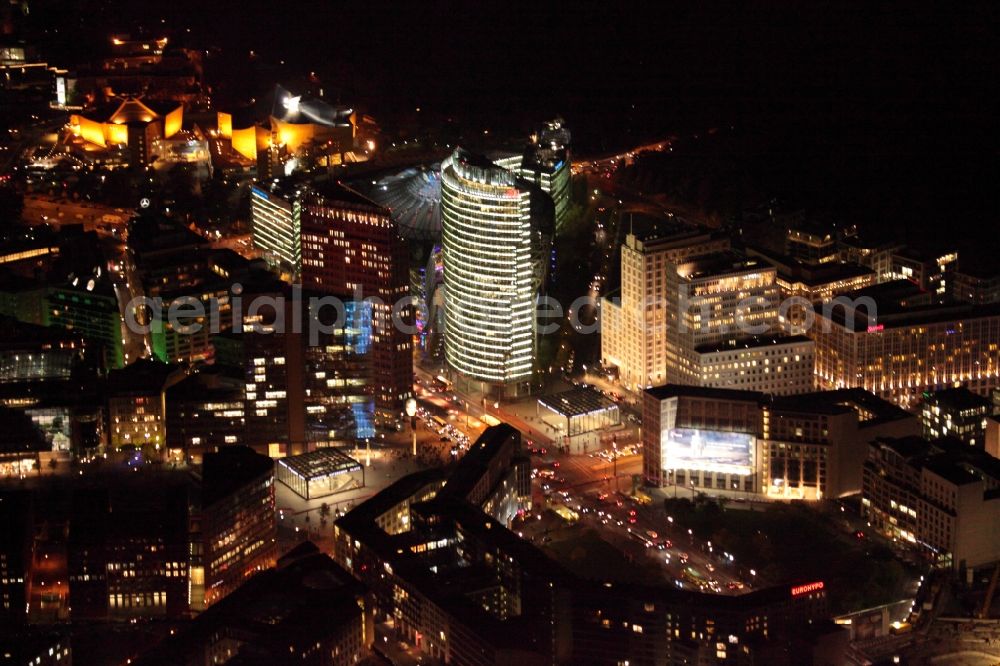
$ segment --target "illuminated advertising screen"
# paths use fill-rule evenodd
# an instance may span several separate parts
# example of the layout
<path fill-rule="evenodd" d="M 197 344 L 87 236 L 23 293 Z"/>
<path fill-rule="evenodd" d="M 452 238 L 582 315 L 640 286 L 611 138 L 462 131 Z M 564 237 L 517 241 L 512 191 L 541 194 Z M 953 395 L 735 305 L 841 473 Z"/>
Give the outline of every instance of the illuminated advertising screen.
<path fill-rule="evenodd" d="M 740 475 L 752 475 L 752 460 L 754 445 L 754 435 L 745 433 L 683 428 L 671 428 L 661 434 L 661 450 L 664 469 L 698 470 Z"/>

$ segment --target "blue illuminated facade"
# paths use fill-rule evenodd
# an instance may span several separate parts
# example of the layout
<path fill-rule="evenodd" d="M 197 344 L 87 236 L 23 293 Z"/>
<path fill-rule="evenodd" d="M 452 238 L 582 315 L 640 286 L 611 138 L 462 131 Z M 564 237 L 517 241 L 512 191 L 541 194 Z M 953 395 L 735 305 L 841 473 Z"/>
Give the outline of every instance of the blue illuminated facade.
<path fill-rule="evenodd" d="M 373 349 L 373 311 L 371 301 L 344 301 L 343 318 L 339 325 L 332 326 L 330 332 L 321 335 L 316 345 L 307 347 L 305 354 L 305 390 L 304 397 L 309 448 L 329 446 L 353 446 L 356 441 L 375 437 L 375 414 L 374 381 L 370 356 Z"/>

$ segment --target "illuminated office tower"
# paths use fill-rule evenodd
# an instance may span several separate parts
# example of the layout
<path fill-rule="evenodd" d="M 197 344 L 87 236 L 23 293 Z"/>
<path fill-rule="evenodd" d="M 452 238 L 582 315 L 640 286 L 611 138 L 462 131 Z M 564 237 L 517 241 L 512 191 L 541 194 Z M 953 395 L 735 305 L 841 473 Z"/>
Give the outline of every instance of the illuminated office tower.
<path fill-rule="evenodd" d="M 256 248 L 261 250 L 268 264 L 295 279 L 301 271 L 301 205 L 299 188 L 283 181 L 274 180 L 269 183 L 258 182 L 253 186 L 251 200 L 251 227 L 253 243 Z"/>
<path fill-rule="evenodd" d="M 402 326 L 394 325 L 393 307 L 402 323 L 410 322 L 408 250 L 389 211 L 354 191 L 337 183 L 314 182 L 303 202 L 301 241 L 301 280 L 304 288 L 325 293 L 358 295 L 361 299 L 371 299 L 371 348 L 372 376 L 378 379 L 373 386 L 376 407 L 385 415 L 400 415 L 407 399 L 412 397 L 413 383 L 412 335 Z"/>
<path fill-rule="evenodd" d="M 500 385 L 509 395 L 523 392 L 528 386 L 535 366 L 536 350 L 535 303 L 543 272 L 539 266 L 539 247 L 545 243 L 544 199 L 548 201 L 549 229 L 551 225 L 551 200 L 511 171 L 460 148 L 442 163 L 442 215 L 445 297 L 445 349 L 448 366 L 463 379 L 482 384 L 481 388 Z"/>
<path fill-rule="evenodd" d="M 310 306 L 310 299 L 319 296 L 312 292 L 285 298 L 284 320 L 290 323 L 295 316 L 302 317 L 300 327 L 286 326 L 283 332 L 275 330 L 276 319 L 271 317 L 260 322 L 261 332 L 244 333 L 242 340 L 245 387 L 246 444 L 259 452 L 275 457 L 298 454 L 327 446 L 339 446 L 374 437 L 371 363 L 368 356 L 371 349 L 371 305 L 342 297 L 342 318 L 336 307 Z M 310 333 L 313 314 L 321 327 Z"/>
<path fill-rule="evenodd" d="M 729 249 L 729 238 L 687 227 L 674 225 L 666 229 L 661 224 L 654 233 L 646 234 L 629 233 L 621 249 L 621 291 L 607 293 L 601 304 L 601 354 L 604 365 L 616 368 L 621 381 L 628 390 L 638 390 L 666 382 L 667 306 L 668 283 L 666 273 L 670 266 L 689 257 Z"/>
<path fill-rule="evenodd" d="M 697 348 L 747 336 L 777 333 L 780 300 L 775 267 L 759 259 L 741 257 L 731 252 L 716 252 L 711 254 L 688 258 L 677 264 L 668 264 L 665 277 L 667 289 L 667 332 L 665 345 L 667 382 L 696 385 L 702 383 Z"/>
<path fill-rule="evenodd" d="M 569 211 L 571 187 L 571 173 L 569 155 L 570 132 L 560 117 L 544 124 L 541 130 L 531 135 L 531 142 L 526 148 L 523 153 L 496 160 L 497 165 L 515 172 L 524 179 L 540 187 L 553 200 L 555 228 L 560 230 Z"/>
<path fill-rule="evenodd" d="M 393 320 L 393 307 L 402 323 L 410 322 L 412 308 L 406 300 L 409 294 L 408 251 L 389 210 L 376 204 L 353 190 L 332 181 L 317 180 L 308 184 L 276 179 L 268 184 L 258 184 L 253 191 L 253 236 L 255 246 L 263 250 L 269 262 L 308 290 L 351 298 L 372 299 L 371 374 L 379 379 L 371 387 L 379 412 L 389 418 L 400 415 L 406 400 L 413 396 L 412 337 L 404 326 L 396 326 Z"/>

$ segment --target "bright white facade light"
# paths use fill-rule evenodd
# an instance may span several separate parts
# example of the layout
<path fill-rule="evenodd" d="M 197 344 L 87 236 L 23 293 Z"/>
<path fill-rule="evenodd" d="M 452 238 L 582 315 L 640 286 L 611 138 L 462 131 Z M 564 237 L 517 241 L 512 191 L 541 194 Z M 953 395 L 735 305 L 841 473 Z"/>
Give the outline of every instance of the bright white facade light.
<path fill-rule="evenodd" d="M 444 258 L 446 359 L 450 367 L 467 378 L 494 384 L 509 384 L 530 379 L 533 371 L 536 348 L 534 313 L 536 294 L 533 259 L 533 232 L 531 220 L 531 191 L 514 173 L 459 149 L 442 163 L 442 223 Z"/>

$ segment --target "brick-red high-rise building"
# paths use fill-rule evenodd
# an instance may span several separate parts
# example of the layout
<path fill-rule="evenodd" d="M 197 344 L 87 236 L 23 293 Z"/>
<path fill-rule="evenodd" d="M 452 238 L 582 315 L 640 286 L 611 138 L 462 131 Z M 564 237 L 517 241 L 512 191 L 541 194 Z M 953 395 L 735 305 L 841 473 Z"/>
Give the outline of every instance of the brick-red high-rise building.
<path fill-rule="evenodd" d="M 393 307 L 404 322 L 411 323 L 412 308 L 409 304 L 396 306 L 404 299 L 409 299 L 408 252 L 389 211 L 339 183 L 314 184 L 304 196 L 301 224 L 301 282 L 304 289 L 336 294 L 361 294 L 362 298 L 379 298 L 372 310 L 372 342 L 373 382 L 377 409 L 384 414 L 401 412 L 405 402 L 413 393 L 412 335 L 393 323 Z"/>

